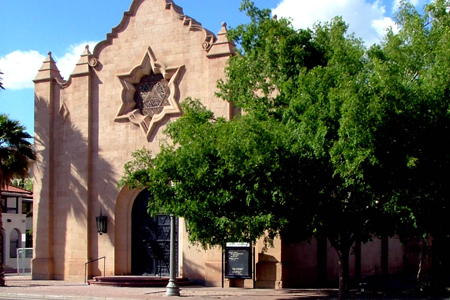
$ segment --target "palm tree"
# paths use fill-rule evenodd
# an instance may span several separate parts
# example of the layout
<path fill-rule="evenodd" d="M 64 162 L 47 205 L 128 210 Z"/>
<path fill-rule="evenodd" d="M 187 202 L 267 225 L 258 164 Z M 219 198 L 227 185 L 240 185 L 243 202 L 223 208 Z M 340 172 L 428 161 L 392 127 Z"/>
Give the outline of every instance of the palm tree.
<path fill-rule="evenodd" d="M 24 178 L 28 173 L 29 165 L 30 161 L 34 159 L 34 154 L 30 140 L 32 138 L 29 134 L 25 132 L 25 126 L 20 125 L 19 121 L 10 120 L 6 114 L 0 114 L 0 189 L 5 188 L 14 177 L 17 176 Z M 3 267 L 3 243 L 2 236 L 0 233 L 0 286 L 5 286 Z M 0 228 L 3 228 L 2 215 L 2 210 L 0 204 Z"/>
<path fill-rule="evenodd" d="M 2 79 L 0 76 L 0 89 L 3 89 L 4 91 L 3 82 L 2 84 Z M 4 75 L 3 74 L 0 70 L 0 75 Z"/>

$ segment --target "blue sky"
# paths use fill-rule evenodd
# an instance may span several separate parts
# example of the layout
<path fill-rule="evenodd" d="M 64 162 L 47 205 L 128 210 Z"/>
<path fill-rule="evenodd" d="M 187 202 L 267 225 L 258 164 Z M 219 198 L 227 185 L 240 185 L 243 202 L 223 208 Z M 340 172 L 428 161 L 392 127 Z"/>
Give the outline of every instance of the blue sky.
<path fill-rule="evenodd" d="M 0 113 L 7 113 L 11 119 L 18 120 L 27 127 L 27 132 L 33 135 L 34 127 L 34 105 L 33 80 L 47 53 L 51 51 L 63 76 L 67 79 L 83 51 L 86 44 L 91 44 L 91 51 L 95 44 L 105 39 L 110 30 L 119 24 L 125 11 L 129 10 L 132 0 L 87 0 L 67 1 L 45 0 L 24 0 L 18 1 L 0 0 L 0 69 L 3 73 L 2 81 L 6 90 L 0 92 Z M 258 8 L 269 8 L 279 17 L 291 17 L 295 28 L 311 27 L 317 21 L 328 21 L 336 15 L 342 15 L 345 21 L 350 25 L 349 29 L 369 44 L 378 42 L 388 26 L 395 26 L 392 17 L 399 0 L 253 0 Z M 227 22 L 229 28 L 247 21 L 246 14 L 239 12 L 240 0 L 174 0 L 175 3 L 183 8 L 185 14 L 195 19 L 212 32 L 217 33 L 220 29 L 222 22 Z M 429 0 L 409 0 L 420 10 Z M 157 5 L 162 5 L 165 0 L 145 0 L 152 1 Z"/>

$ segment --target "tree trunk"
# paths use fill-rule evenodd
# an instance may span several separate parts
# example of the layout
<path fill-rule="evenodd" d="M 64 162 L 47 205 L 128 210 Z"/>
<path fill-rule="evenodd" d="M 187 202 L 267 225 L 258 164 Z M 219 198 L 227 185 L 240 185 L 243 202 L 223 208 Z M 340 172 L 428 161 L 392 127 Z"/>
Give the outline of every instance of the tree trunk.
<path fill-rule="evenodd" d="M 428 246 L 427 242 L 425 238 L 422 238 L 423 245 L 422 243 L 422 245 L 418 271 L 416 277 L 416 281 L 419 286 L 422 275 L 423 266 L 426 256 L 427 256 L 427 252 Z"/>
<path fill-rule="evenodd" d="M 355 279 L 358 284 L 361 280 L 361 242 L 360 240 L 356 240 L 355 243 L 354 251 L 355 255 Z"/>
<path fill-rule="evenodd" d="M 3 228 L 2 213 L 2 208 L 0 203 L 0 286 L 5 286 L 5 280 L 3 266 L 3 259 L 4 255 L 3 250 L 4 252 L 3 245 L 3 236 L 2 232 Z"/>
<path fill-rule="evenodd" d="M 332 247 L 335 249 L 338 255 L 339 281 L 339 299 L 345 299 L 349 298 L 349 259 L 350 249 L 354 241 L 351 235 L 345 233 L 340 235 L 335 239 L 328 237 Z"/>
<path fill-rule="evenodd" d="M 339 259 L 338 266 L 339 264 L 339 299 L 345 299 L 349 298 L 349 247 L 344 246 L 340 246 L 341 249 L 336 249 Z"/>
<path fill-rule="evenodd" d="M 389 274 L 389 241 L 388 236 L 382 236 L 381 239 L 381 269 L 382 275 L 383 277 L 387 277 Z"/>

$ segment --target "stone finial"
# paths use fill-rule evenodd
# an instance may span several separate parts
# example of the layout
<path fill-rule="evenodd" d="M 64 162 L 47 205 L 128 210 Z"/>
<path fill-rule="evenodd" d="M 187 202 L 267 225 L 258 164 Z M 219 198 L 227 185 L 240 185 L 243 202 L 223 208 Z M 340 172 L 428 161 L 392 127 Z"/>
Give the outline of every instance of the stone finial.
<path fill-rule="evenodd" d="M 227 31 L 227 24 L 226 22 L 222 22 L 220 31 L 218 33 L 218 38 L 223 35 L 226 35 Z M 227 40 L 228 42 L 228 39 Z"/>
<path fill-rule="evenodd" d="M 89 74 L 89 61 L 91 54 L 91 52 L 89 50 L 89 45 L 86 45 L 85 48 L 84 52 L 81 54 L 80 58 L 73 71 L 71 74 L 71 76 L 83 75 Z"/>
<path fill-rule="evenodd" d="M 82 56 L 85 55 L 90 55 L 91 54 L 89 50 L 89 45 L 87 45 L 85 46 L 85 50 L 82 55 Z"/>
<path fill-rule="evenodd" d="M 236 53 L 236 49 L 235 44 L 231 41 L 228 40 L 227 33 L 227 27 L 226 29 L 227 23 L 223 22 L 220 30 L 217 35 L 217 40 L 212 46 L 208 54 L 206 55 L 209 57 L 228 56 Z"/>
<path fill-rule="evenodd" d="M 35 83 L 42 81 L 48 81 L 55 78 L 56 79 L 62 79 L 62 78 L 54 60 L 52 57 L 52 53 L 49 51 L 47 56 L 43 62 L 43 64 L 39 70 L 34 80 Z"/>

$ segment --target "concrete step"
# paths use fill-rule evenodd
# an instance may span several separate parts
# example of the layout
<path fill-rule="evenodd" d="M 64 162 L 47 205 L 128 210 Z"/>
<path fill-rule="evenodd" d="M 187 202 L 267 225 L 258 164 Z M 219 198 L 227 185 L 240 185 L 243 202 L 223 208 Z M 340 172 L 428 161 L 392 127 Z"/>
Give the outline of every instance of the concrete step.
<path fill-rule="evenodd" d="M 107 276 L 105 277 L 97 276 L 92 279 L 88 280 L 88 284 L 93 285 L 113 286 L 122 287 L 163 287 L 167 286 L 169 279 L 168 277 L 148 276 Z M 176 281 L 179 286 L 193 285 L 195 284 L 186 278 L 177 278 Z"/>

